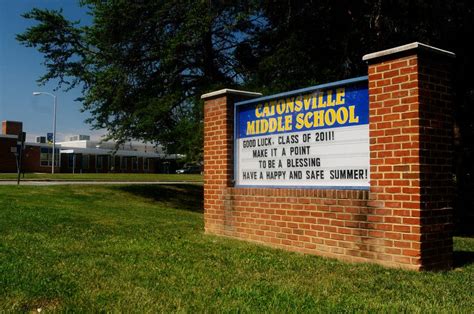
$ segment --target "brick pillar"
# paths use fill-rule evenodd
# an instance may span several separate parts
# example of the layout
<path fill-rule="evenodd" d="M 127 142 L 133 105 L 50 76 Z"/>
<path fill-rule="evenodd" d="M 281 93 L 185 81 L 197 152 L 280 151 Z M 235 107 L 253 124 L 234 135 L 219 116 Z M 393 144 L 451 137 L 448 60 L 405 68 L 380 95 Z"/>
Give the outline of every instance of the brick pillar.
<path fill-rule="evenodd" d="M 202 95 L 201 98 L 205 101 L 204 108 L 204 192 L 205 230 L 207 233 L 220 234 L 226 234 L 225 229 L 226 223 L 224 206 L 225 208 L 226 188 L 233 186 L 233 161 L 234 131 L 233 127 L 234 113 L 234 103 L 251 98 L 260 96 L 262 94 L 228 89 L 223 89 L 215 92 Z"/>
<path fill-rule="evenodd" d="M 384 216 L 377 226 L 383 226 L 384 238 L 393 240 L 393 245 L 385 252 L 392 255 L 392 262 L 412 269 L 446 269 L 452 265 L 452 237 L 451 233 L 453 192 L 452 162 L 453 120 L 452 62 L 454 57 L 453 53 L 418 43 L 413 43 L 391 49 L 369 54 L 362 58 L 369 63 L 370 139 L 370 163 L 371 179 L 369 211 Z"/>

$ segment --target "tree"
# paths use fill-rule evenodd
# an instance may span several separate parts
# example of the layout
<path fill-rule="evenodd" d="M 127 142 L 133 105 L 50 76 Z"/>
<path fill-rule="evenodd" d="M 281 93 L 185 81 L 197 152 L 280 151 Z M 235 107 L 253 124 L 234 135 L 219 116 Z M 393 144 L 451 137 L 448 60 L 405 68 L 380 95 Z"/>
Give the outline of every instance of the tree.
<path fill-rule="evenodd" d="M 456 49 L 455 38 L 449 34 L 462 29 L 469 30 L 471 23 L 462 22 L 463 10 L 470 6 L 466 3 L 458 6 L 455 1 L 407 1 L 367 0 L 351 1 L 347 0 L 337 1 L 324 0 L 318 1 L 268 1 L 262 1 L 262 13 L 266 20 L 266 27 L 252 38 L 252 43 L 242 64 L 253 76 L 250 83 L 255 86 L 277 92 L 313 84 L 328 82 L 361 75 L 367 75 L 367 67 L 362 61 L 362 56 L 367 53 L 385 49 L 415 41 L 431 44 L 449 49 Z"/>
<path fill-rule="evenodd" d="M 94 128 L 107 128 L 109 138 L 122 142 L 130 138 L 164 144 L 170 153 L 186 153 L 189 159 L 199 159 L 202 149 L 202 104 L 199 98 L 201 94 L 219 88 L 233 86 L 243 80 L 234 56 L 235 47 L 246 40 L 246 36 L 253 28 L 250 5 L 245 2 L 228 4 L 216 1 L 112 1 L 86 0 L 81 2 L 93 17 L 92 25 L 83 26 L 65 19 L 61 11 L 34 9 L 22 16 L 35 20 L 39 23 L 16 37 L 24 45 L 37 48 L 44 56 L 47 72 L 39 80 L 40 84 L 56 79 L 60 88 L 83 87 L 82 109 L 91 112 L 90 122 Z"/>

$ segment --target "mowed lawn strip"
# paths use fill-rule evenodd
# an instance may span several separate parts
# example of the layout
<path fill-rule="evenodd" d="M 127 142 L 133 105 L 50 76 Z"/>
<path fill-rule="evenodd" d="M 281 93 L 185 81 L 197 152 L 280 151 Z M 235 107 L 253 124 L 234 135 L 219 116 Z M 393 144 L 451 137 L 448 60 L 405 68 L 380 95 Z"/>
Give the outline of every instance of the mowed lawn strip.
<path fill-rule="evenodd" d="M 24 179 L 22 175 L 20 180 L 51 181 L 113 181 L 136 182 L 168 182 L 172 181 L 183 182 L 203 182 L 203 176 L 199 174 L 155 174 L 133 173 L 84 173 L 82 174 L 78 173 L 74 174 L 70 173 L 58 173 L 54 174 L 46 173 L 25 173 Z M 5 180 L 17 180 L 17 174 L 11 173 L 0 173 L 0 181 Z"/>
<path fill-rule="evenodd" d="M 287 252 L 249 243 L 203 234 L 202 187 L 193 185 L 177 186 L 0 186 L 0 311 L 19 311 L 46 310 L 88 312 L 95 311 L 152 312 L 227 312 L 231 311 L 258 312 L 367 312 L 471 312 L 474 307 L 473 293 L 474 267 L 474 238 L 455 238 L 457 268 L 447 272 L 416 272 L 384 268 L 376 265 L 343 263 L 330 259 Z"/>

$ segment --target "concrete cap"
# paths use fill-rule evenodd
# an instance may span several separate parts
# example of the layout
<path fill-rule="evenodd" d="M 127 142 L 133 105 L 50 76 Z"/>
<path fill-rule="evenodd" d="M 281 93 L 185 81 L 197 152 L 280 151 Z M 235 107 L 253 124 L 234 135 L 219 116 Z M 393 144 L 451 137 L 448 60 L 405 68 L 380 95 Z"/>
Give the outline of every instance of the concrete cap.
<path fill-rule="evenodd" d="M 213 97 L 225 95 L 225 94 L 238 95 L 253 97 L 257 97 L 262 95 L 261 93 L 245 91 L 230 89 L 222 89 L 216 91 L 204 94 L 201 97 L 201 99 L 205 99 Z"/>
<path fill-rule="evenodd" d="M 412 43 L 396 47 L 389 49 L 376 52 L 364 55 L 362 59 L 364 61 L 372 60 L 390 55 L 399 53 L 411 50 L 419 49 L 420 50 L 431 52 L 453 58 L 455 58 L 455 54 L 452 52 L 444 50 L 434 47 L 421 43 L 417 42 Z"/>

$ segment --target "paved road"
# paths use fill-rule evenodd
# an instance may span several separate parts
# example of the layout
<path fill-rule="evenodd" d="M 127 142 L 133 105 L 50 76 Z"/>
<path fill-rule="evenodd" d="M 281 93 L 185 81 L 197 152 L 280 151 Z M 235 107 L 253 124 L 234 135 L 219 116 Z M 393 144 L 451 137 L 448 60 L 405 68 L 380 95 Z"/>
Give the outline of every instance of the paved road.
<path fill-rule="evenodd" d="M 114 181 L 69 181 L 65 180 L 55 181 L 42 181 L 26 180 L 20 182 L 20 185 L 35 185 L 39 186 L 62 185 L 172 185 L 185 184 L 202 185 L 203 182 L 175 181 L 170 181 L 150 182 L 146 182 Z M 0 185 L 16 185 L 18 181 L 14 180 L 0 180 Z"/>

